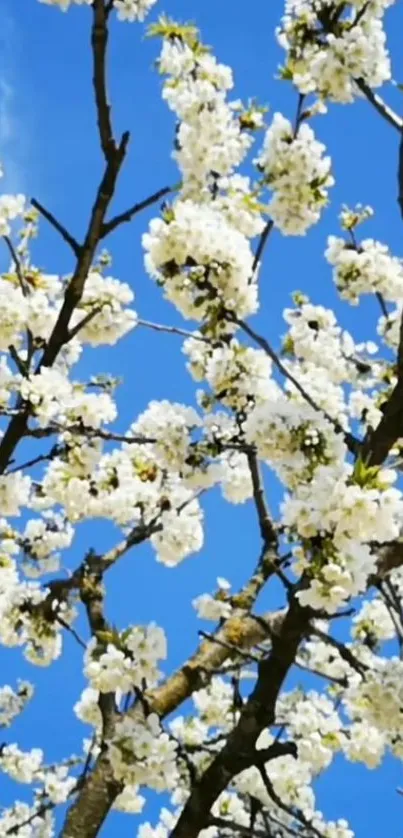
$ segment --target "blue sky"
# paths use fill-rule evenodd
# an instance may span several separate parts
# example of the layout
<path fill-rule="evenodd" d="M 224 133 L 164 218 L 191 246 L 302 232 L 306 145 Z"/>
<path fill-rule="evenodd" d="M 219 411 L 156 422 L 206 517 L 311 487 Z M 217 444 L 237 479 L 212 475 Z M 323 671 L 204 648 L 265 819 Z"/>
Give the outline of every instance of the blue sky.
<path fill-rule="evenodd" d="M 88 34 L 90 15 L 88 8 L 74 8 L 66 15 L 33 0 L 0 0 L 0 156 L 7 174 L 2 188 L 36 197 L 81 238 L 101 171 L 91 91 Z M 254 323 L 277 344 L 284 329 L 281 312 L 294 289 L 303 289 L 316 302 L 335 307 L 342 323 L 360 339 L 372 339 L 378 312 L 371 301 L 357 309 L 339 305 L 323 255 L 327 234 L 338 232 L 337 217 L 342 203 L 370 203 L 377 212 L 366 233 L 388 243 L 396 255 L 402 255 L 402 227 L 396 203 L 397 138 L 364 101 L 354 107 L 331 107 L 328 116 L 315 121 L 315 130 L 332 155 L 336 180 L 331 203 L 322 220 L 305 238 L 293 239 L 272 235 L 261 277 L 261 310 Z M 259 542 L 252 506 L 234 507 L 223 504 L 214 492 L 205 502 L 206 536 L 204 550 L 172 571 L 158 564 L 147 546 L 132 553 L 108 576 L 108 617 L 119 626 L 155 620 L 167 629 L 170 649 L 169 666 L 175 666 L 196 647 L 198 626 L 190 602 L 194 596 L 214 588 L 217 575 L 227 576 L 237 588 L 249 575 L 258 554 Z M 144 38 L 143 26 L 113 23 L 110 55 L 111 89 L 116 130 L 132 130 L 130 150 L 116 196 L 115 208 L 118 212 L 161 187 L 178 181 L 177 171 L 170 158 L 174 123 L 159 94 L 161 83 L 152 66 L 159 45 Z M 152 17 L 163 11 L 180 19 L 193 18 L 220 59 L 235 68 L 236 96 L 256 99 L 293 117 L 296 97 L 290 88 L 273 77 L 282 57 L 273 35 L 284 3 L 250 0 L 247 4 L 230 0 L 196 0 L 190 5 L 184 0 L 166 0 L 156 6 Z M 194 387 L 184 367 L 180 338 L 137 329 L 116 347 L 88 352 L 79 370 L 82 376 L 105 371 L 124 377 L 125 383 L 118 392 L 119 427 L 122 431 L 152 398 L 194 402 Z M 78 751 L 85 728 L 76 721 L 71 709 L 83 686 L 81 652 L 68 635 L 63 658 L 45 671 L 24 664 L 18 651 L 1 650 L 2 680 L 11 682 L 22 675 L 37 683 L 37 696 L 9 734 L 23 747 L 43 746 L 48 762 Z M 339 761 L 318 784 L 318 804 L 329 817 L 347 817 L 355 827 L 357 838 L 401 837 L 403 803 L 395 788 L 403 783 L 400 766 L 390 760 L 376 773 Z M 181 322 L 143 270 L 141 238 L 153 210 L 118 231 L 109 245 L 113 256 L 113 274 L 133 286 L 140 317 L 165 323 Z M 72 268 L 71 253 L 44 222 L 35 250 L 36 263 L 50 272 L 66 273 Z M 80 526 L 69 561 L 74 568 L 89 545 L 98 550 L 111 546 L 117 534 L 110 527 L 98 522 Z M 395 78 L 403 80 L 403 60 L 401 56 L 402 7 L 400 3 L 389 14 L 390 47 L 396 60 Z M 135 836 L 137 819 L 113 815 L 101 834 L 106 838 Z M 0 805 L 10 805 L 16 790 L 7 783 L 0 790 Z M 403 95 L 393 89 L 389 100 L 402 111 Z M 281 593 L 275 588 L 268 601 L 275 607 L 282 605 Z M 153 803 L 145 817 L 155 820 L 158 807 Z M 277 491 L 269 484 L 271 504 L 278 503 Z"/>

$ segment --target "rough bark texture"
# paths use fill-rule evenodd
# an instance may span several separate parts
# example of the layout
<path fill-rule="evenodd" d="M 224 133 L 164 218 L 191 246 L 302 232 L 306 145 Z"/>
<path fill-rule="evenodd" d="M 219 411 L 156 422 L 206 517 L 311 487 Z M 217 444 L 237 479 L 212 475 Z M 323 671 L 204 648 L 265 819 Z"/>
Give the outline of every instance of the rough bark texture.
<path fill-rule="evenodd" d="M 120 790 L 119 784 L 114 780 L 107 756 L 103 754 L 98 759 L 94 769 L 85 781 L 79 795 L 80 805 L 71 807 L 67 814 L 66 820 L 61 833 L 64 838 L 92 838 L 98 835 L 104 821 L 110 809 Z"/>
<path fill-rule="evenodd" d="M 269 657 L 259 665 L 258 677 L 256 685 L 242 712 L 238 723 L 229 735 L 227 741 L 222 750 L 198 782 L 194 786 L 177 824 L 172 833 L 172 838 L 197 838 L 200 831 L 208 825 L 211 808 L 217 798 L 235 776 L 256 762 L 255 744 L 262 730 L 274 723 L 276 701 L 285 678 L 295 659 L 298 647 L 308 627 L 311 614 L 308 610 L 300 607 L 295 598 L 282 622 L 280 633 L 272 638 L 272 650 Z"/>

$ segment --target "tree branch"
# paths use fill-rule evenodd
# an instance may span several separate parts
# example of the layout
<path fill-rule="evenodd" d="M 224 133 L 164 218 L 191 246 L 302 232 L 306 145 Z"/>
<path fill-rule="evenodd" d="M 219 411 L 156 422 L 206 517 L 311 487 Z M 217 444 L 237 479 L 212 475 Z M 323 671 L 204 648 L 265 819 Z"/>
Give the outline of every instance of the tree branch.
<path fill-rule="evenodd" d="M 403 433 L 403 312 L 400 323 L 399 343 L 397 353 L 397 381 L 390 396 L 382 408 L 383 415 L 376 429 L 368 432 L 362 446 L 362 457 L 366 464 L 372 466 L 380 465 L 384 462 L 393 446 Z M 403 178 L 403 164 L 402 166 L 402 180 Z"/>
<path fill-rule="evenodd" d="M 302 810 L 295 808 L 284 803 L 275 791 L 273 784 L 268 776 L 267 772 L 264 765 L 260 765 L 259 768 L 260 774 L 267 792 L 269 796 L 278 807 L 278 808 L 286 813 L 305 827 L 309 829 L 317 838 L 325 838 L 324 834 L 314 827 L 311 823 L 305 816 Z"/>
<path fill-rule="evenodd" d="M 97 109 L 97 117 L 102 148 L 106 159 L 106 167 L 95 198 L 84 242 L 80 249 L 75 270 L 66 290 L 61 309 L 38 366 L 37 371 L 43 367 L 51 367 L 56 359 L 60 350 L 70 339 L 69 327 L 70 319 L 82 296 L 85 284 L 101 234 L 106 212 L 113 197 L 118 176 L 125 157 L 129 140 L 129 132 L 124 133 L 117 147 L 111 135 L 111 129 L 109 109 L 106 98 L 105 59 L 107 40 L 107 16 L 103 0 L 95 0 L 93 8 L 93 23 L 91 37 L 94 73 L 94 86 Z M 29 413 L 29 407 L 23 409 L 21 401 L 17 406 L 19 412 L 10 422 L 0 444 L 0 474 L 4 473 L 15 447 L 26 432 Z"/>
<path fill-rule="evenodd" d="M 32 197 L 31 202 L 32 206 L 37 209 L 44 218 L 51 224 L 73 251 L 76 257 L 80 256 L 81 247 L 77 241 L 61 223 L 56 218 L 52 213 L 48 210 L 36 199 Z"/>
<path fill-rule="evenodd" d="M 162 332 L 187 337 L 207 343 L 210 343 L 210 340 L 202 335 L 185 330 L 181 328 L 167 325 L 159 324 L 149 321 L 141 319 L 137 321 L 137 326 L 142 326 L 153 330 L 158 332 Z"/>
<path fill-rule="evenodd" d="M 113 134 L 109 105 L 106 87 L 106 55 L 108 40 L 108 30 L 107 23 L 108 13 L 103 0 L 93 0 L 93 22 L 91 36 L 91 40 L 93 59 L 93 85 L 97 114 L 97 120 L 100 142 L 104 157 L 107 164 L 117 151 Z"/>
<path fill-rule="evenodd" d="M 177 823 L 171 834 L 171 838 L 197 838 L 201 830 L 207 826 L 212 806 L 219 795 L 238 774 L 256 762 L 255 743 L 262 730 L 275 722 L 275 708 L 278 695 L 285 678 L 294 661 L 299 644 L 308 629 L 311 611 L 301 608 L 296 597 L 294 597 L 279 629 L 279 634 L 273 635 L 271 655 L 259 664 L 257 684 L 243 708 L 238 722 L 228 736 L 227 742 L 203 775 L 194 786 Z"/>
<path fill-rule="evenodd" d="M 261 536 L 264 543 L 267 547 L 271 544 L 277 546 L 277 534 L 269 513 L 265 496 L 263 481 L 256 452 L 252 451 L 248 451 L 247 457 L 253 486 L 253 494 L 258 517 Z"/>
<path fill-rule="evenodd" d="M 367 99 L 382 117 L 398 131 L 402 134 L 403 128 L 403 121 L 383 100 L 378 94 L 374 93 L 372 89 L 361 79 L 355 79 L 355 83 Z"/>
<path fill-rule="evenodd" d="M 351 453 L 357 454 L 359 449 L 360 443 L 353 435 L 345 431 L 338 421 L 334 419 L 322 408 L 314 400 L 282 362 L 267 340 L 252 329 L 247 322 L 234 318 L 234 320 L 240 327 L 254 342 L 258 344 L 271 359 L 283 376 L 289 380 L 304 399 L 315 411 L 321 413 L 332 425 L 337 433 L 342 434 L 348 448 Z"/>
<path fill-rule="evenodd" d="M 103 239 L 119 226 L 124 223 L 130 222 L 135 215 L 147 208 L 172 192 L 176 188 L 167 186 L 157 191 L 142 201 L 135 204 L 124 212 L 105 222 L 102 227 L 101 234 L 101 239 Z"/>
<path fill-rule="evenodd" d="M 364 678 L 368 668 L 365 664 L 360 662 L 346 645 L 316 627 L 311 627 L 309 631 L 310 635 L 316 636 L 326 644 L 331 646 L 337 650 L 341 658 L 353 669 Z"/>
<path fill-rule="evenodd" d="M 252 268 L 252 277 L 253 277 L 258 267 L 261 260 L 269 237 L 272 230 L 274 226 L 274 222 L 270 219 L 266 224 L 264 229 L 261 234 L 256 251 L 254 256 Z"/>

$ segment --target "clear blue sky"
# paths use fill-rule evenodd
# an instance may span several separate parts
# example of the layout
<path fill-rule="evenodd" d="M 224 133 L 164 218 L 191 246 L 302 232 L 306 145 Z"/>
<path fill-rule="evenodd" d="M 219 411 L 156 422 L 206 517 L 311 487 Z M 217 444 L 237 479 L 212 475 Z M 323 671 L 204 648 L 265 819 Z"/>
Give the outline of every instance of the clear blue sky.
<path fill-rule="evenodd" d="M 89 9 L 77 7 L 65 15 L 34 0 L 0 0 L 0 157 L 8 174 L 2 187 L 39 198 L 81 238 L 101 169 L 90 83 L 90 55 L 88 47 Z M 368 303 L 359 310 L 339 306 L 323 254 L 327 234 L 338 232 L 337 217 L 341 204 L 370 203 L 377 213 L 366 232 L 388 243 L 397 255 L 403 255 L 403 228 L 396 205 L 397 141 L 393 131 L 363 101 L 352 107 L 331 107 L 327 118 L 316 120 L 315 129 L 333 157 L 336 185 L 331 194 L 332 203 L 320 224 L 301 240 L 272 236 L 261 278 L 261 311 L 255 322 L 276 344 L 284 329 L 280 315 L 293 289 L 302 289 L 323 305 L 336 305 L 341 322 L 360 338 L 373 339 L 377 310 Z M 198 626 L 190 602 L 197 594 L 214 589 L 216 575 L 226 576 L 236 587 L 247 578 L 256 560 L 259 544 L 252 506 L 228 507 L 214 493 L 206 500 L 206 534 L 204 550 L 172 571 L 156 563 L 148 546 L 130 554 L 108 577 L 108 617 L 119 626 L 156 620 L 169 633 L 169 666 L 175 666 L 196 647 Z M 177 181 L 177 172 L 170 158 L 174 120 L 160 99 L 160 81 L 152 66 L 158 44 L 144 39 L 142 26 L 115 23 L 112 28 L 111 55 L 111 91 L 117 130 L 132 130 L 130 150 L 114 205 L 118 211 L 165 185 Z M 249 0 L 248 4 L 231 0 L 166 0 L 155 7 L 152 17 L 163 11 L 180 19 L 194 18 L 219 58 L 234 67 L 237 97 L 253 97 L 293 117 L 296 98 L 288 86 L 273 79 L 282 56 L 273 36 L 284 3 L 271 0 Z M 9 733 L 23 747 L 43 746 L 49 762 L 78 751 L 86 729 L 76 721 L 71 709 L 83 686 L 81 652 L 68 635 L 63 658 L 45 671 L 25 665 L 18 651 L 0 650 L 1 682 L 13 682 L 18 677 L 28 677 L 37 684 L 37 696 Z M 118 393 L 120 429 L 124 429 L 152 398 L 193 402 L 195 389 L 184 367 L 180 338 L 138 330 L 114 348 L 87 352 L 79 372 L 84 376 L 103 370 L 126 378 Z M 388 759 L 381 771 L 373 772 L 339 761 L 318 785 L 318 805 L 328 817 L 348 817 L 360 838 L 402 838 L 403 802 L 395 788 L 403 783 L 400 765 Z M 152 213 L 121 229 L 112 240 L 113 274 L 132 285 L 141 317 L 167 323 L 179 323 L 175 312 L 144 273 L 140 238 Z M 71 254 L 45 223 L 35 251 L 36 263 L 51 273 L 65 273 L 72 269 Z M 97 523 L 80 526 L 70 557 L 71 568 L 77 566 L 89 545 L 100 551 L 117 537 L 111 527 Z M 390 45 L 395 58 L 395 78 L 403 80 L 401 45 L 403 10 L 399 3 L 389 16 Z M 128 838 L 136 833 L 137 819 L 113 815 L 101 834 L 106 838 Z M 10 805 L 16 789 L 6 782 L 0 790 L 0 805 Z M 403 95 L 394 90 L 390 101 L 403 111 Z M 154 803 L 143 819 L 155 820 L 158 808 Z M 275 608 L 283 603 L 274 593 L 270 601 Z M 273 489 L 271 502 L 279 501 Z M 17 789 L 21 800 L 25 788 Z"/>

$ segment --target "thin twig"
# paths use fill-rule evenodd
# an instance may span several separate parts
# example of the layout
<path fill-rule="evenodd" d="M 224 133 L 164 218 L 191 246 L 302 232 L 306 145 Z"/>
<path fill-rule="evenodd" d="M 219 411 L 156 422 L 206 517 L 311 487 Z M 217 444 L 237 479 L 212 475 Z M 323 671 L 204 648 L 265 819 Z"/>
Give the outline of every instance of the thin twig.
<path fill-rule="evenodd" d="M 353 435 L 345 431 L 338 421 L 332 418 L 324 409 L 320 407 L 282 362 L 267 340 L 252 329 L 247 322 L 234 317 L 233 321 L 260 346 L 271 359 L 283 376 L 289 380 L 304 399 L 315 411 L 321 413 L 332 425 L 337 433 L 342 434 L 348 448 L 350 452 L 356 454 L 359 448 L 360 443 Z"/>
<path fill-rule="evenodd" d="M 368 667 L 359 661 L 346 645 L 337 640 L 316 627 L 311 626 L 308 633 L 317 637 L 327 644 L 338 650 L 340 656 L 346 663 L 363 677 L 365 677 L 366 672 L 368 671 Z"/>
<path fill-rule="evenodd" d="M 299 93 L 298 97 L 298 101 L 296 114 L 294 128 L 294 139 L 296 138 L 301 124 L 303 115 L 302 111 L 303 105 L 305 98 L 305 94 Z"/>
<path fill-rule="evenodd" d="M 84 316 L 73 328 L 69 329 L 69 341 L 73 338 L 90 322 L 102 311 L 104 305 L 98 305 Z"/>
<path fill-rule="evenodd" d="M 93 87 L 96 105 L 98 130 L 100 142 L 104 157 L 107 163 L 116 151 L 116 144 L 114 139 L 106 85 L 106 57 L 108 38 L 107 18 L 108 14 L 103 0 L 93 0 L 93 23 L 91 37 L 92 52 L 94 57 L 93 72 Z"/>
<path fill-rule="evenodd" d="M 323 678 L 345 689 L 348 685 L 347 678 L 338 678 L 327 674 L 317 669 L 306 666 L 296 658 L 294 665 L 298 668 L 313 675 Z"/>
<path fill-rule="evenodd" d="M 158 332 L 163 332 L 177 335 L 190 338 L 204 342 L 210 343 L 209 339 L 202 335 L 185 330 L 181 328 L 167 325 L 159 324 L 149 321 L 141 319 L 137 321 L 137 326 L 143 326 Z"/>
<path fill-rule="evenodd" d="M 81 251 L 81 247 L 77 241 L 69 232 L 62 223 L 58 221 L 52 212 L 48 210 L 36 199 L 32 197 L 31 202 L 32 206 L 37 209 L 44 218 L 51 224 L 73 251 L 76 257 L 79 257 Z"/>
<path fill-rule="evenodd" d="M 28 290 L 23 274 L 19 257 L 15 248 L 12 241 L 9 236 L 5 235 L 3 239 L 8 249 L 12 259 L 20 286 L 22 292 L 24 296 L 27 296 Z"/>
<path fill-rule="evenodd" d="M 101 230 L 101 240 L 107 236 L 114 230 L 123 223 L 130 222 L 134 216 L 158 201 L 175 190 L 175 187 L 168 186 L 160 189 L 145 199 L 135 204 L 127 210 L 104 223 Z"/>
<path fill-rule="evenodd" d="M 24 297 L 28 296 L 30 290 L 26 282 L 22 268 L 20 258 L 10 237 L 5 235 L 3 238 L 11 256 L 22 293 Z M 27 355 L 26 368 L 28 369 L 30 365 L 34 349 L 34 338 L 31 330 L 28 326 L 26 329 L 27 341 Z"/>
<path fill-rule="evenodd" d="M 363 79 L 355 79 L 355 83 L 367 99 L 384 119 L 396 129 L 399 133 L 403 133 L 403 120 L 385 103 L 383 99 L 370 88 Z"/>
<path fill-rule="evenodd" d="M 39 455 L 32 459 L 10 469 L 6 473 L 7 475 L 33 467 L 38 464 L 45 461 L 50 461 L 61 452 L 59 446 L 54 446 L 48 454 Z"/>
<path fill-rule="evenodd" d="M 261 764 L 257 766 L 267 792 L 269 796 L 278 807 L 285 812 L 295 820 L 299 821 L 303 826 L 310 829 L 317 838 L 325 838 L 324 834 L 315 827 L 312 824 L 305 816 L 302 810 L 289 806 L 283 802 L 279 796 L 275 791 L 273 784 L 268 775 L 264 765 Z"/>
<path fill-rule="evenodd" d="M 376 298 L 378 301 L 381 310 L 383 315 L 384 315 L 385 319 L 389 319 L 389 313 L 383 296 L 380 292 L 376 292 Z"/>
<path fill-rule="evenodd" d="M 262 258 L 267 241 L 274 226 L 274 222 L 270 218 L 267 222 L 261 234 L 257 248 L 254 257 L 252 267 L 252 279 L 254 276 L 257 268 Z"/>
<path fill-rule="evenodd" d="M 71 626 L 61 617 L 56 613 L 56 621 L 60 623 L 74 638 L 81 647 L 85 650 L 87 649 L 87 645 L 82 639 L 79 635 L 77 631 Z"/>
<path fill-rule="evenodd" d="M 247 662 L 252 663 L 259 663 L 259 658 L 253 654 L 244 652 L 243 650 L 233 644 L 220 639 L 213 635 L 205 631 L 199 630 L 198 635 L 209 641 L 217 644 L 228 650 L 231 654 L 235 654 Z"/>

